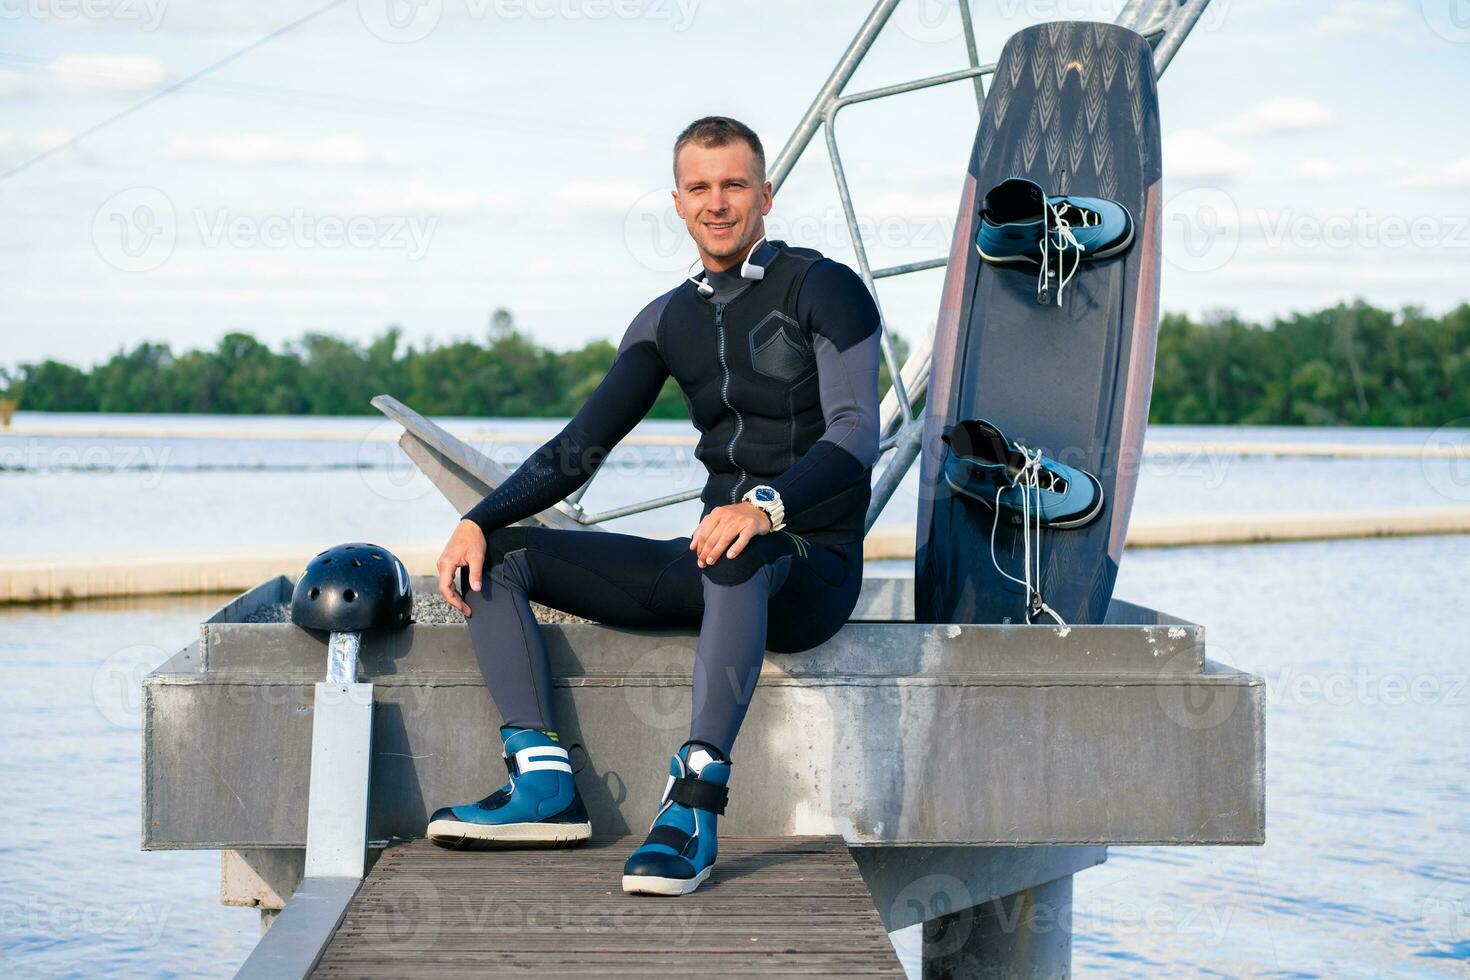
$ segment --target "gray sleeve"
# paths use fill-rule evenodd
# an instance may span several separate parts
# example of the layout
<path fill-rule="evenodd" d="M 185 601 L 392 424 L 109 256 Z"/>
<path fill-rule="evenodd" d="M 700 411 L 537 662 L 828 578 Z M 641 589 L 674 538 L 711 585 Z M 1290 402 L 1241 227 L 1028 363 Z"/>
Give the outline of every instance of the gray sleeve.
<path fill-rule="evenodd" d="M 781 494 L 787 520 L 809 507 L 830 498 L 860 480 L 867 480 L 878 454 L 880 321 L 877 308 L 865 284 L 850 268 L 831 260 L 822 260 L 808 274 L 798 299 L 798 315 L 812 325 L 814 351 L 818 367 L 820 398 L 827 427 L 818 441 L 787 471 L 769 483 Z"/>

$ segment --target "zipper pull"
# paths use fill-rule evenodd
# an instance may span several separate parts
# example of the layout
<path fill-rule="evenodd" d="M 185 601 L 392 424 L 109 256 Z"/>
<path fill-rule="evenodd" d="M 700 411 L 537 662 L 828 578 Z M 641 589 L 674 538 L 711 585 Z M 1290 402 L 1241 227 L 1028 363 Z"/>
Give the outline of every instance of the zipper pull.
<path fill-rule="evenodd" d="M 723 312 L 725 303 L 715 303 L 715 324 L 720 327 L 723 323 Z"/>

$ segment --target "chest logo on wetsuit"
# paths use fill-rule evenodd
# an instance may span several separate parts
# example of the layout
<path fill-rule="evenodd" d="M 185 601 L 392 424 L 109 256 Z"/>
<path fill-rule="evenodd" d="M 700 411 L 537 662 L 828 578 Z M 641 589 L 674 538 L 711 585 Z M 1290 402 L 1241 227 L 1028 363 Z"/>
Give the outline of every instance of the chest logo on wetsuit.
<path fill-rule="evenodd" d="M 791 382 L 815 369 L 814 352 L 795 320 L 778 311 L 772 311 L 749 334 L 750 360 L 756 372 L 783 382 Z"/>

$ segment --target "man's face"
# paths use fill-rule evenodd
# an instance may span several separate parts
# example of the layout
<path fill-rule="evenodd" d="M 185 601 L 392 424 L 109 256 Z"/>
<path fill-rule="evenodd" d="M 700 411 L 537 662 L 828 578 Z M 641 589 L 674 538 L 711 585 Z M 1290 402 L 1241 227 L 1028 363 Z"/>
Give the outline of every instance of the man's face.
<path fill-rule="evenodd" d="M 744 140 L 733 140 L 725 145 L 706 148 L 691 142 L 680 149 L 676 163 L 677 186 L 673 193 L 676 212 L 685 222 L 706 267 L 717 270 L 727 269 L 743 258 L 750 246 L 764 234 L 763 217 L 771 209 L 772 193 L 770 182 L 760 180 L 752 150 Z"/>

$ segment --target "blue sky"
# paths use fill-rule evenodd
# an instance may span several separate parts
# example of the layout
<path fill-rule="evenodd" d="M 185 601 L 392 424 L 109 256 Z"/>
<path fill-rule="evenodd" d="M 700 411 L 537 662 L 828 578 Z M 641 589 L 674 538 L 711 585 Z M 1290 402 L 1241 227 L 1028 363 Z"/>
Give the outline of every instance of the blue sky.
<path fill-rule="evenodd" d="M 322 4 L 167 0 L 0 0 L 0 290 L 0 365 L 49 356 L 87 364 L 148 338 L 183 348 L 212 344 L 225 330 L 246 330 L 275 344 L 313 330 L 365 339 L 396 323 L 414 340 L 483 336 L 491 309 L 504 305 L 539 343 L 565 350 L 599 337 L 616 341 L 636 310 L 674 283 L 695 254 L 667 212 L 669 143 L 688 120 L 713 111 L 737 116 L 758 129 L 773 158 L 870 6 L 864 2 L 698 0 L 348 0 L 82 138 L 88 129 L 320 8 Z M 1379 305 L 1421 304 L 1436 312 L 1470 298 L 1470 136 L 1462 104 L 1470 77 L 1470 0 L 1216 0 L 1162 81 L 1166 212 L 1164 309 L 1200 313 L 1229 307 L 1257 319 L 1360 296 Z M 845 161 L 876 265 L 943 255 L 977 116 L 971 91 L 963 84 L 846 111 L 838 124 Z M 848 91 L 962 67 L 958 7 L 935 0 L 905 0 Z M 774 235 L 852 260 L 821 139 L 799 163 L 769 218 Z M 1122 0 L 981 0 L 973 5 L 983 60 L 992 60 L 1009 34 L 1028 24 L 1058 18 L 1112 20 Z M 930 272 L 880 286 L 885 315 L 900 334 L 932 329 L 942 273 Z"/>

